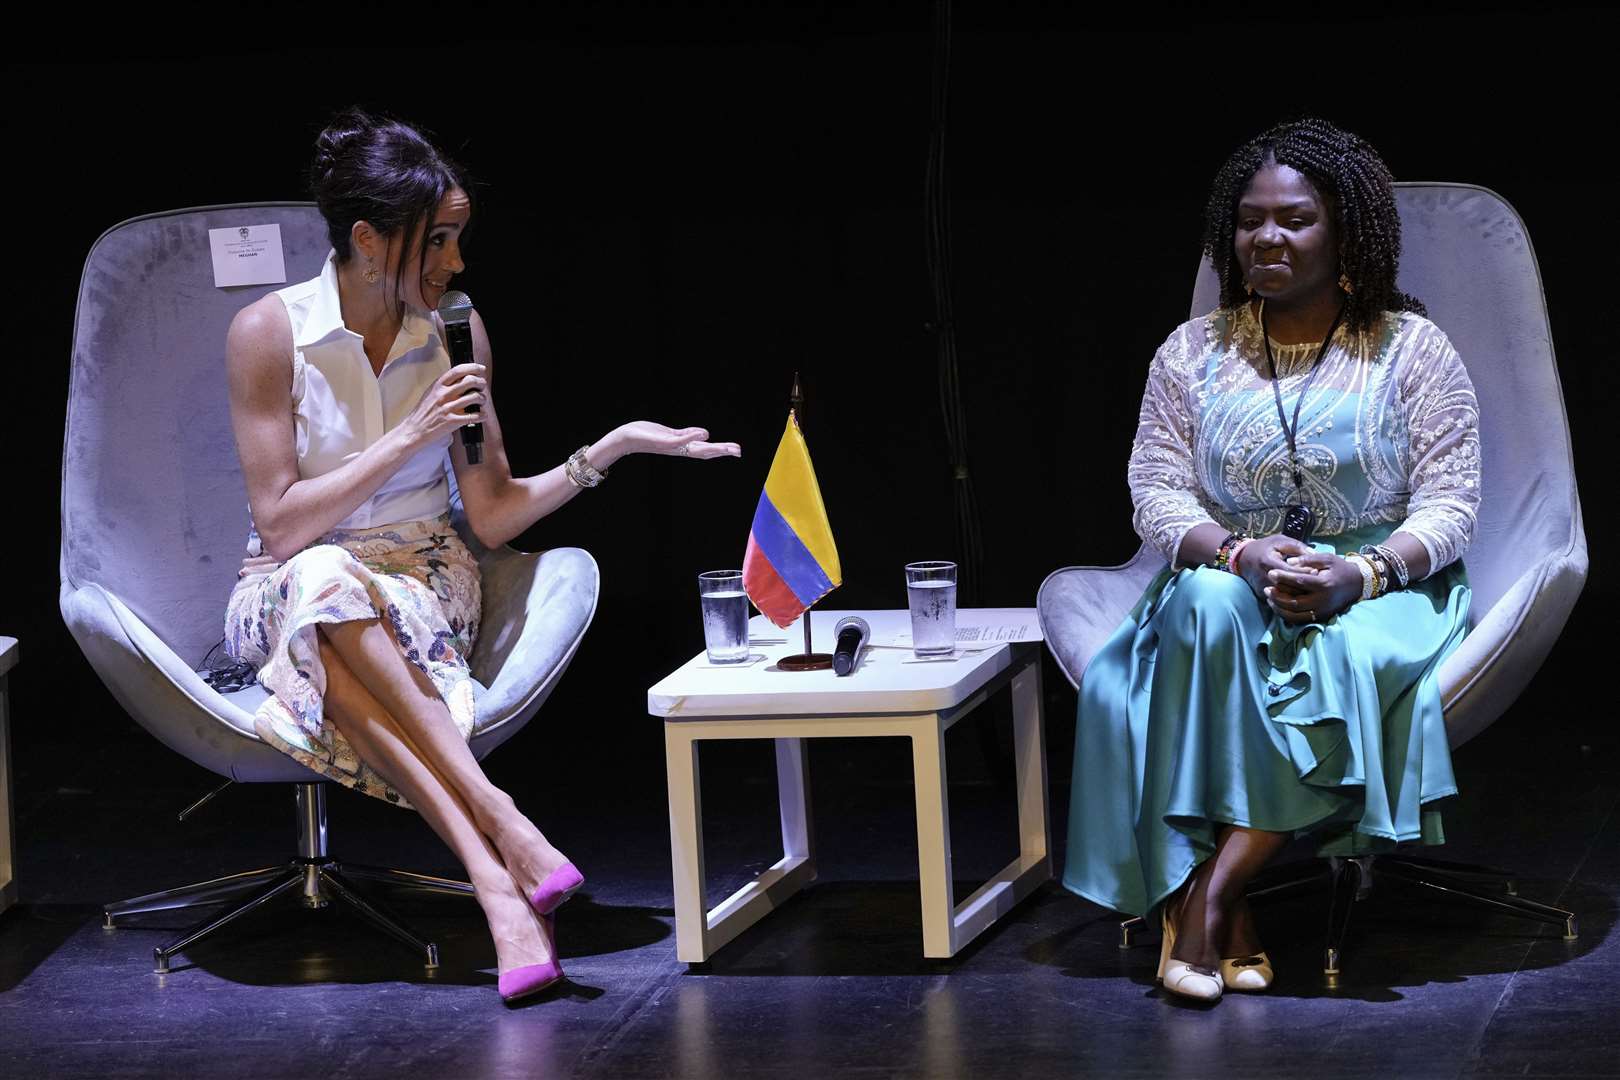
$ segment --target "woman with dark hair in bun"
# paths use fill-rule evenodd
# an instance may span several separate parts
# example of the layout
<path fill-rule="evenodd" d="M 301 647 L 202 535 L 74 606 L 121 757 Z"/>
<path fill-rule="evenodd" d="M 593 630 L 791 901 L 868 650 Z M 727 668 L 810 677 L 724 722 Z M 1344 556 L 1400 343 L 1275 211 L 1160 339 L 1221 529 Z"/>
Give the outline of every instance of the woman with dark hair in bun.
<path fill-rule="evenodd" d="M 485 775 L 468 747 L 475 712 L 468 662 L 481 609 L 477 563 L 450 525 L 447 450 L 469 524 L 483 545 L 502 545 L 597 481 L 620 458 L 637 452 L 709 458 L 740 455 L 737 444 L 710 442 L 707 431 L 640 421 L 621 425 L 544 475 L 513 477 L 494 400 L 490 342 L 476 313 L 471 318 L 475 362 L 452 366 L 435 310 L 463 265 L 460 243 L 473 212 L 463 171 L 411 126 L 350 109 L 320 134 L 310 181 L 334 248 L 318 278 L 267 295 L 238 314 L 228 331 L 227 365 L 233 425 L 253 519 L 247 559 L 227 611 L 227 644 L 234 657 L 253 663 L 271 696 L 254 716 L 260 737 L 322 775 L 393 803 L 414 806 L 466 867 L 496 944 L 501 996 L 511 1003 L 559 980 L 552 914 L 583 880 L 577 870 Z M 455 431 L 474 422 L 484 427 L 484 461 L 470 466 Z"/>

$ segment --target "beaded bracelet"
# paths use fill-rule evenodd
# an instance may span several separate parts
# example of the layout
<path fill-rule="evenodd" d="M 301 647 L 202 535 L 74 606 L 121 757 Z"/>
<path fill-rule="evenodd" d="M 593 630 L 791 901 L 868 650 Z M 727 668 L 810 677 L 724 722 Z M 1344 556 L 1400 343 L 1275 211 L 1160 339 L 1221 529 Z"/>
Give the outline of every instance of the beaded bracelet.
<path fill-rule="evenodd" d="M 1361 553 L 1378 568 L 1383 579 L 1383 587 L 1380 594 L 1395 589 L 1404 589 L 1409 581 L 1409 571 L 1399 553 L 1384 545 L 1368 545 L 1361 548 Z"/>
<path fill-rule="evenodd" d="M 1230 571 L 1230 564 L 1233 548 L 1240 542 L 1248 538 L 1236 532 L 1227 535 L 1218 548 L 1214 559 L 1211 565 L 1214 569 L 1222 571 Z"/>
<path fill-rule="evenodd" d="M 1233 574 L 1241 576 L 1240 565 L 1240 558 L 1244 548 L 1255 538 L 1249 537 L 1243 537 L 1232 548 L 1229 556 L 1227 569 Z"/>

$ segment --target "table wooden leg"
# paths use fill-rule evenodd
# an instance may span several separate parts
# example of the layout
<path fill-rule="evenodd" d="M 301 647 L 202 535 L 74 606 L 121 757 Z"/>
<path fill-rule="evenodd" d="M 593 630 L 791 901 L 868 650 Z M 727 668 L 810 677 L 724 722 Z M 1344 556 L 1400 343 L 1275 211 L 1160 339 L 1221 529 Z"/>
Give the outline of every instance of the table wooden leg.
<path fill-rule="evenodd" d="M 674 899 L 678 959 L 697 964 L 708 958 L 704 855 L 697 741 L 681 729 L 680 724 L 666 723 L 666 769 L 668 790 Z"/>
<path fill-rule="evenodd" d="M 778 738 L 774 740 L 777 771 L 783 857 L 801 857 L 806 860 L 805 879 L 814 881 L 814 832 L 810 798 L 806 740 L 802 738 Z"/>
<path fill-rule="evenodd" d="M 758 920 L 787 901 L 814 878 L 813 840 L 803 739 L 794 736 L 776 739 L 783 856 L 710 910 L 706 908 L 706 887 L 697 745 L 706 737 L 730 737 L 691 723 L 666 723 L 666 762 L 670 808 L 672 860 L 678 959 L 700 964 Z"/>
<path fill-rule="evenodd" d="M 1019 671 L 1011 683 L 1014 724 L 1014 748 L 1020 836 L 1019 855 L 959 904 L 953 904 L 948 802 L 942 725 L 937 718 L 927 718 L 913 735 L 925 956 L 948 957 L 956 954 L 1052 876 L 1051 865 L 1048 790 L 1043 729 L 1040 668 L 1038 658 Z"/>
<path fill-rule="evenodd" d="M 933 714 L 918 719 L 911 735 L 912 743 L 921 904 L 925 957 L 948 958 L 956 952 L 953 916 L 953 883 L 944 732 L 938 716 Z"/>
<path fill-rule="evenodd" d="M 1043 871 L 1042 882 L 1051 877 L 1049 792 L 1042 713 L 1042 689 L 1041 666 L 1038 659 L 1016 676 L 1011 686 L 1014 733 L 1014 756 L 1020 832 L 1020 851 L 1024 861 L 1037 860 Z"/>

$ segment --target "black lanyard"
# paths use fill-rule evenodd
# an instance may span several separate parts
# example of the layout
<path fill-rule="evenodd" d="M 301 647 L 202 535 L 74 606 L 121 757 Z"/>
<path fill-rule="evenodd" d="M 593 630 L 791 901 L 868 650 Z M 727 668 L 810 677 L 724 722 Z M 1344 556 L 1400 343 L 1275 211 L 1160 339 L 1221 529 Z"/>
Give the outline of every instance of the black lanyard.
<path fill-rule="evenodd" d="M 1328 346 L 1343 317 L 1344 305 L 1340 307 L 1318 351 L 1311 371 L 1297 399 L 1291 426 L 1285 412 L 1279 387 L 1279 379 L 1269 336 L 1265 326 L 1264 303 L 1262 299 L 1259 317 L 1279 420 L 1289 448 L 1292 473 L 1296 495 L 1302 503 L 1304 499 L 1303 481 L 1296 443 L 1296 438 L 1302 404 L 1323 364 Z"/>

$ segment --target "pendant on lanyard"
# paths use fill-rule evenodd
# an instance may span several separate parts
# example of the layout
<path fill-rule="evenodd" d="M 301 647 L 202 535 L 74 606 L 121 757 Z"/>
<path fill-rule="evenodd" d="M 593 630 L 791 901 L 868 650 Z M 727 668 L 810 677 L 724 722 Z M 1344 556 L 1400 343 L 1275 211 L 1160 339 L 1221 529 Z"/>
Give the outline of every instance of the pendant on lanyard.
<path fill-rule="evenodd" d="M 1265 321 L 1265 301 L 1261 299 L 1259 317 L 1279 421 L 1288 445 L 1296 502 L 1285 511 L 1282 533 L 1302 543 L 1310 543 L 1316 523 L 1315 513 L 1305 503 L 1302 467 L 1298 453 L 1296 440 L 1302 403 L 1322 366 L 1328 346 L 1344 314 L 1343 305 L 1336 315 L 1316 355 L 1311 372 L 1297 398 L 1291 425 L 1285 411 L 1279 386 L 1279 378 Z"/>

